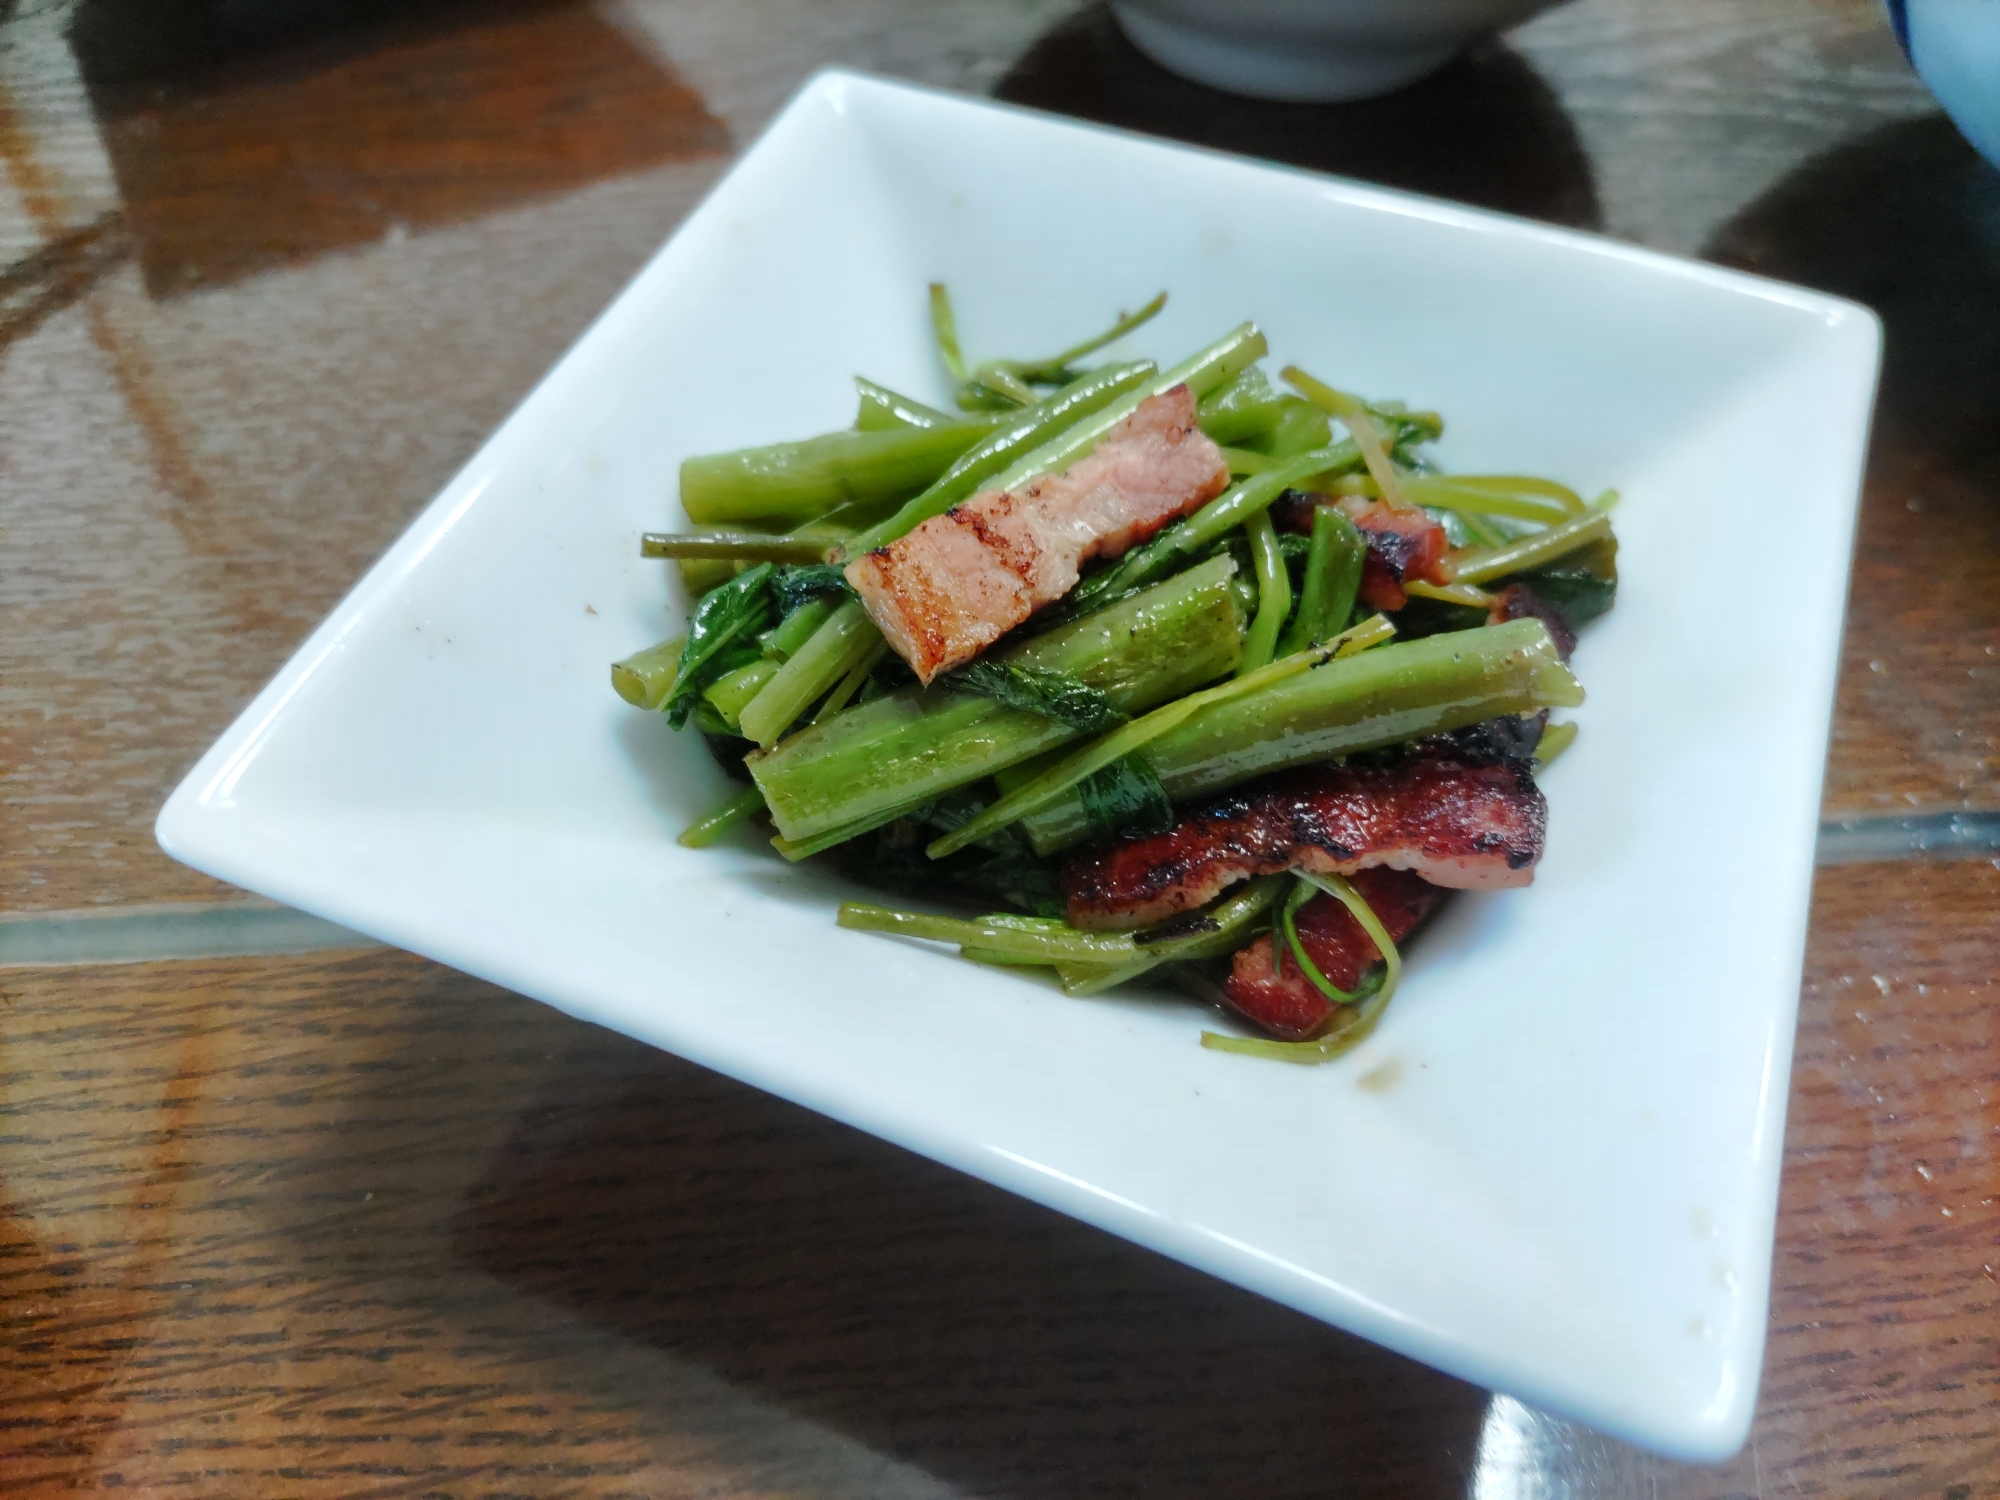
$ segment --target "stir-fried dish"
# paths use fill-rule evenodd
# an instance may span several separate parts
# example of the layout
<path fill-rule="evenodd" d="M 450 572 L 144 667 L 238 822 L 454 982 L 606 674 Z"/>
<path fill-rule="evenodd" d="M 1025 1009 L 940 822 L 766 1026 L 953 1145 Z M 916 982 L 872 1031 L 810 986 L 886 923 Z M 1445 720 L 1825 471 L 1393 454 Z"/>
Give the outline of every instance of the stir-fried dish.
<path fill-rule="evenodd" d="M 1084 362 L 1158 313 L 1165 296 L 1050 359 L 964 361 L 944 287 L 931 287 L 931 315 L 956 410 L 946 412 L 861 378 L 854 428 L 801 441 L 686 460 L 680 490 L 691 531 L 644 537 L 645 555 L 676 560 L 694 606 L 685 632 L 615 664 L 612 683 L 628 702 L 696 731 L 744 789 L 681 836 L 696 848 L 756 820 L 788 860 L 824 856 L 885 891 L 990 910 L 971 917 L 848 902 L 840 925 L 950 944 L 982 964 L 1043 967 L 1077 996 L 1163 978 L 1224 1007 L 1255 1035 L 1203 1032 L 1205 1046 L 1308 1063 L 1340 1056 L 1371 1031 L 1397 986 L 1403 942 L 1454 892 L 1527 886 L 1542 855 L 1548 808 L 1535 777 L 1575 736 L 1549 716 L 1584 697 L 1567 664 L 1580 628 L 1610 606 L 1617 588 L 1610 505 L 1534 476 L 1444 474 L 1428 455 L 1443 426 L 1437 414 L 1352 395 L 1291 366 L 1268 376 L 1264 335 L 1249 323 L 1165 370 L 1148 361 Z"/>

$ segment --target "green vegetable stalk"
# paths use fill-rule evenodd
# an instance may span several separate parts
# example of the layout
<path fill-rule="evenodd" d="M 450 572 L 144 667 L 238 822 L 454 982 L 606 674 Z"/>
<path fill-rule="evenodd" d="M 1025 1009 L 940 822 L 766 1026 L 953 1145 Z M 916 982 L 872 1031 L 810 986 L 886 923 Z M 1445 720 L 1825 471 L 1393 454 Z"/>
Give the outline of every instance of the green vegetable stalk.
<path fill-rule="evenodd" d="M 822 595 L 808 599 L 790 611 L 778 625 L 759 638 L 764 655 L 775 662 L 784 662 L 794 655 L 818 630 L 835 611 L 840 601 L 835 598 Z"/>
<path fill-rule="evenodd" d="M 721 717 L 724 723 L 735 729 L 739 724 L 742 711 L 781 668 L 776 660 L 760 657 L 718 677 L 702 695 Z"/>
<path fill-rule="evenodd" d="M 1585 511 L 1558 525 L 1520 537 L 1505 546 L 1464 554 L 1458 558 L 1454 577 L 1461 583 L 1477 584 L 1546 565 L 1579 550 L 1612 537 L 1610 515 L 1601 511 Z"/>
<path fill-rule="evenodd" d="M 839 910 L 838 925 L 853 930 L 891 933 L 921 940 L 957 944 L 964 956 L 986 963 L 1056 967 L 1063 974 L 1065 991 L 1073 995 L 1093 994 L 1126 982 L 1162 964 L 1225 955 L 1239 945 L 1254 921 L 1269 910 L 1287 876 L 1254 879 L 1216 903 L 1194 924 L 1176 922 L 1175 935 L 1155 938 L 1148 934 L 1083 932 L 1060 920 L 1002 913 L 967 919 L 944 917 L 860 903 L 845 903 Z"/>
<path fill-rule="evenodd" d="M 994 362 L 1030 384 L 1063 384 L 1075 378 L 1074 363 L 1126 336 L 1156 316 L 1165 307 L 1168 297 L 1163 290 L 1136 311 L 1122 315 L 1108 327 L 1056 355 L 1040 360 L 1011 360 Z"/>
<path fill-rule="evenodd" d="M 739 723 L 744 736 L 769 749 L 803 712 L 850 673 L 860 658 L 870 653 L 882 639 L 859 601 L 847 600 L 795 648 L 778 671 L 742 710 Z"/>
<path fill-rule="evenodd" d="M 1220 445 L 1256 445 L 1270 439 L 1284 413 L 1284 398 L 1273 389 L 1262 369 L 1252 365 L 1230 382 L 1204 396 L 1198 406 L 1198 422 L 1206 434 Z"/>
<path fill-rule="evenodd" d="M 725 834 L 763 809 L 762 795 L 753 787 L 737 793 L 719 807 L 684 831 L 676 841 L 689 848 L 704 848 L 714 843 Z"/>
<path fill-rule="evenodd" d="M 745 763 L 765 795 L 782 838 L 781 850 L 797 858 L 878 826 L 948 792 L 1079 738 L 1081 730 L 1035 709 L 1010 707 L 992 698 L 950 692 L 942 683 L 928 691 L 911 688 L 860 705 L 802 730 L 773 751 L 750 754 Z M 1153 588 L 997 655 L 1000 662 L 1071 676 L 1104 695 L 1118 713 L 1141 712 L 1230 673 L 1240 653 L 1243 623 L 1231 586 L 1236 565 L 1221 555 Z"/>
<path fill-rule="evenodd" d="M 1136 311 L 1119 317 L 1112 325 L 1055 355 L 1039 360 L 992 359 L 968 370 L 959 342 L 954 314 L 947 289 L 942 283 L 932 283 L 929 289 L 930 310 L 939 357 L 957 384 L 955 400 L 962 409 L 977 410 L 1031 405 L 1038 398 L 1033 386 L 1066 385 L 1080 377 L 1073 363 L 1126 336 L 1158 314 L 1167 302 L 1165 291 Z"/>
<path fill-rule="evenodd" d="M 1501 488 L 1488 482 L 1485 476 L 1412 476 L 1403 480 L 1406 495 L 1417 504 L 1479 516 L 1500 516 L 1546 525 L 1558 524 L 1581 511 L 1581 501 L 1571 507 L 1561 497 L 1547 493 L 1547 482 L 1524 479 L 1514 488 Z"/>
<path fill-rule="evenodd" d="M 942 427 L 833 432 L 801 441 L 688 458 L 681 466 L 681 507 L 697 526 L 752 522 L 797 526 L 843 505 L 896 502 L 934 482 L 951 464 L 999 425 L 1001 418 L 964 417 Z"/>
<path fill-rule="evenodd" d="M 614 690 L 627 702 L 642 709 L 655 710 L 662 708 L 675 683 L 686 642 L 685 636 L 677 636 L 633 654 L 611 666 L 611 679 Z"/>
<path fill-rule="evenodd" d="M 1409 504 L 1402 490 L 1400 478 L 1393 463 L 1390 450 L 1392 440 L 1387 440 L 1369 408 L 1357 398 L 1321 383 L 1295 366 L 1288 366 L 1280 373 L 1317 407 L 1341 420 L 1361 450 L 1369 472 L 1376 482 L 1384 499 L 1398 505 Z"/>
<path fill-rule="evenodd" d="M 857 375 L 855 382 L 859 398 L 859 406 L 855 426 L 859 431 L 881 431 L 902 428 L 935 428 L 949 425 L 962 419 L 938 410 Z"/>
<path fill-rule="evenodd" d="M 1177 805 L 1213 794 L 1263 774 L 1367 749 L 1389 746 L 1500 715 L 1581 704 L 1583 690 L 1561 661 L 1542 623 L 1525 618 L 1498 626 L 1391 643 L 1290 676 L 1266 688 L 1203 708 L 1145 746 L 1144 754 Z M 1046 856 L 1090 834 L 1090 820 L 1073 792 L 1024 817 L 1021 824 L 1038 851 Z"/>
<path fill-rule="evenodd" d="M 1533 760 L 1537 770 L 1548 768 L 1576 740 L 1579 726 L 1573 721 L 1549 724 L 1544 730 L 1533 752 Z"/>
<path fill-rule="evenodd" d="M 992 961 L 1051 965 L 1059 961 L 1111 964 L 1130 960 L 1138 953 L 1130 934 L 1095 934 L 1078 931 L 1055 919 L 1000 914 L 971 919 L 942 917 L 861 903 L 844 903 L 838 911 L 838 926 L 852 930 L 892 933 L 922 940 L 951 943 L 978 949 Z"/>
<path fill-rule="evenodd" d="M 843 710 L 865 683 L 876 665 L 889 650 L 887 641 L 878 639 L 871 650 L 856 657 L 851 668 L 822 702 L 814 715 L 814 722 L 829 718 Z"/>
<path fill-rule="evenodd" d="M 1351 1051 L 1374 1030 L 1398 987 L 1403 967 L 1399 949 L 1364 898 L 1345 877 L 1300 874 L 1302 885 L 1323 891 L 1343 903 L 1383 956 L 1384 974 L 1371 994 L 1349 996 L 1329 985 L 1313 966 L 1293 934 L 1293 951 L 1302 968 L 1309 970 L 1318 986 L 1332 998 L 1360 1000 L 1359 1005 L 1340 1004 L 1329 1019 L 1328 1027 L 1316 1037 L 1296 1042 L 1226 1036 L 1205 1030 L 1200 1041 L 1208 1049 L 1309 1065 L 1329 1062 Z"/>
<path fill-rule="evenodd" d="M 1265 451 L 1275 457 L 1286 457 L 1329 445 L 1332 439 L 1331 427 L 1326 415 L 1301 398 L 1290 397 L 1280 400 L 1278 418 L 1271 433 L 1264 443 Z"/>
<path fill-rule="evenodd" d="M 1288 655 L 1341 633 L 1353 611 L 1366 559 L 1366 542 L 1352 522 L 1333 505 L 1315 505 L 1313 525 L 1298 609 L 1278 648 L 1279 655 Z"/>
<path fill-rule="evenodd" d="M 1260 511 L 1245 523 L 1258 582 L 1259 602 L 1237 670 L 1239 677 L 1261 668 L 1273 661 L 1278 635 L 1292 609 L 1293 596 L 1288 573 L 1268 511 Z"/>
<path fill-rule="evenodd" d="M 794 564 L 820 563 L 837 537 L 734 531 L 715 531 L 699 533 L 643 533 L 641 540 L 641 556 L 648 558 L 668 558 L 685 561 L 765 561 Z"/>
<path fill-rule="evenodd" d="M 1273 965 L 1275 970 L 1281 961 L 1276 951 L 1276 942 L 1281 937 L 1294 962 L 1305 977 L 1332 1003 L 1345 1005 L 1357 1003 L 1372 989 L 1364 980 L 1354 992 L 1345 991 L 1332 983 L 1314 961 L 1299 935 L 1296 926 L 1296 914 L 1305 903 L 1322 892 L 1316 881 L 1302 877 L 1295 881 L 1294 888 L 1279 905 L 1277 923 L 1273 935 Z"/>
<path fill-rule="evenodd" d="M 1223 957 L 1241 948 L 1255 921 L 1272 908 L 1289 877 L 1282 875 L 1255 878 L 1227 894 L 1204 912 L 1198 929 L 1175 937 L 1149 940 L 1148 934 L 1136 934 L 1134 959 L 1116 968 L 1096 968 L 1068 960 L 1058 966 L 1066 994 L 1079 997 L 1099 993 L 1132 980 L 1165 963 Z"/>
<path fill-rule="evenodd" d="M 1206 549 L 1235 528 L 1266 512 L 1284 491 L 1312 477 L 1361 462 L 1360 449 L 1351 442 L 1345 442 L 1291 457 L 1270 470 L 1239 482 L 1189 516 L 1127 554 L 1119 563 L 1095 575 L 1071 593 L 1073 598 L 1107 597 L 1152 581 L 1169 572 L 1186 557 Z"/>
<path fill-rule="evenodd" d="M 1245 323 L 1213 344 L 1180 362 L 1086 419 L 1076 423 L 1023 457 L 986 487 L 1009 491 L 1035 477 L 1063 470 L 1089 452 L 1103 436 L 1132 413 L 1147 398 L 1185 384 L 1197 400 L 1208 391 L 1228 382 L 1267 352 L 1267 341 L 1253 323 Z"/>
<path fill-rule="evenodd" d="M 1332 662 L 1347 643 L 1343 641 L 1277 661 L 1227 682 L 1195 692 L 1163 706 L 1133 722 L 1125 723 L 1040 770 L 1031 780 L 1009 787 L 997 801 L 926 847 L 931 859 L 943 858 L 1073 795 L 1080 799 L 1093 826 L 1104 821 L 1093 807 L 1088 781 L 1122 761 L 1129 771 L 1150 784 L 1150 800 L 1166 804 L 1169 795 L 1148 762 L 1141 761 L 1140 751 L 1208 708 L 1258 695 L 1271 686 Z"/>

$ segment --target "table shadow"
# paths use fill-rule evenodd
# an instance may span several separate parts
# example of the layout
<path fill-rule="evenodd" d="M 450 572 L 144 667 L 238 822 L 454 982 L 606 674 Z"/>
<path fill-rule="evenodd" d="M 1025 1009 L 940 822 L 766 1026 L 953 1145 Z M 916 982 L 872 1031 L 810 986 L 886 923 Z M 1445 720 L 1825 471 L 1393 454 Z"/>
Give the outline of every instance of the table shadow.
<path fill-rule="evenodd" d="M 1408 1500 L 1463 1495 L 1487 1399 L 1481 1391 L 1141 1249 L 886 1144 L 667 1057 L 636 1064 L 598 1098 L 529 1112 L 457 1214 L 453 1250 L 499 1281 L 704 1368 L 798 1420 L 829 1428 L 969 1494 L 1061 1500 L 1126 1493 L 1170 1500 L 1227 1494 L 1396 1496 Z M 755 1463 L 758 1437 L 740 1433 L 708 1435 Z M 1276 1154 L 1266 1169 L 1280 1192 L 1286 1168 Z"/>
<path fill-rule="evenodd" d="M 1570 226 L 1596 229 L 1602 221 L 1591 167 L 1575 128 L 1554 93 L 1527 61 L 1500 41 L 1485 42 L 1425 80 L 1378 99 L 1342 104 L 1281 104 L 1242 98 L 1182 79 L 1144 57 L 1125 37 L 1106 5 L 1086 7 L 1039 38 L 993 89 L 1000 100 Z"/>
<path fill-rule="evenodd" d="M 616 175 L 729 150 L 728 131 L 689 84 L 583 0 L 268 0 L 81 0 L 68 32 L 98 120 L 149 294 L 159 298 L 210 287 L 395 235 L 464 221 Z"/>
<path fill-rule="evenodd" d="M 1885 322 L 1885 352 L 1879 411 L 1889 431 L 1904 433 L 1959 469 L 1983 473 L 1988 493 L 2000 487 L 2000 174 L 1979 157 L 1945 117 L 1937 114 L 1888 125 L 1809 161 L 1718 230 L 1702 253 L 1707 259 L 1855 299 L 1875 309 Z"/>

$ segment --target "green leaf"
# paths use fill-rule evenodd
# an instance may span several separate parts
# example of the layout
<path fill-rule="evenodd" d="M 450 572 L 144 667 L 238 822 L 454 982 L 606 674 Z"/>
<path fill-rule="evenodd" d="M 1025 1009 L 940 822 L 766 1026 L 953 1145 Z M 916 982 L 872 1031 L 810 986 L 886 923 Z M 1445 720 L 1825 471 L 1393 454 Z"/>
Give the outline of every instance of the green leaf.
<path fill-rule="evenodd" d="M 735 642 L 754 643 L 755 634 L 771 624 L 773 613 L 769 585 L 776 568 L 768 562 L 752 567 L 706 595 L 697 607 L 691 620 L 674 687 L 662 706 L 675 729 L 684 726 L 702 691 L 728 667 L 726 648 Z"/>
<path fill-rule="evenodd" d="M 1615 576 L 1607 579 L 1592 571 L 1572 568 L 1546 568 L 1522 572 L 1505 581 L 1523 583 L 1560 613 L 1573 632 L 1608 611 L 1615 600 L 1617 585 Z"/>
<path fill-rule="evenodd" d="M 1146 835 L 1164 832 L 1175 823 L 1172 805 L 1156 773 L 1142 755 L 1135 752 L 1096 771 L 1077 784 L 1077 792 L 1096 837 L 1107 838 L 1125 834 Z"/>
<path fill-rule="evenodd" d="M 1126 722 L 1126 716 L 1113 707 L 1107 695 L 1071 674 L 1053 670 L 993 661 L 976 661 L 946 678 L 945 686 L 954 690 L 991 698 L 1007 706 L 1035 713 L 1086 733 L 1096 734 Z"/>
<path fill-rule="evenodd" d="M 784 568 L 772 580 L 772 593 L 780 617 L 787 615 L 812 598 L 830 594 L 853 595 L 840 566 L 823 563 Z"/>

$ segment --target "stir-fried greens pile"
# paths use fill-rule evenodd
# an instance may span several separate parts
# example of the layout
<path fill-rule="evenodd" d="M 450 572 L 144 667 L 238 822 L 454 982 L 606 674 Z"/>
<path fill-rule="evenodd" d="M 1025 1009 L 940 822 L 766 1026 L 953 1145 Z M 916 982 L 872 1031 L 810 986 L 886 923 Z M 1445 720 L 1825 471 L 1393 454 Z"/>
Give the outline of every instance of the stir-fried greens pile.
<path fill-rule="evenodd" d="M 1617 585 L 1609 493 L 1590 502 L 1549 479 L 1445 474 L 1425 455 L 1443 429 L 1437 414 L 1351 395 L 1295 368 L 1265 374 L 1266 338 L 1250 323 L 1176 364 L 1084 362 L 1158 313 L 1165 296 L 1051 359 L 965 362 L 943 287 L 931 287 L 932 318 L 958 410 L 948 413 L 859 378 L 860 410 L 852 430 L 685 461 L 680 496 L 693 531 L 644 537 L 645 556 L 674 559 L 696 604 L 685 632 L 614 665 L 613 685 L 628 702 L 695 728 L 745 788 L 681 836 L 698 848 L 752 819 L 769 819 L 776 849 L 793 861 L 823 854 L 885 889 L 1007 909 L 955 918 L 850 902 L 840 925 L 954 944 L 971 960 L 1052 969 L 1067 992 L 1087 996 L 1150 974 L 1226 1004 L 1263 1036 L 1203 1035 L 1205 1045 L 1304 1062 L 1338 1057 L 1370 1031 L 1396 988 L 1402 941 L 1451 891 L 1525 885 L 1541 852 L 1545 807 L 1532 776 L 1575 736 L 1547 713 L 1583 701 L 1566 663 L 1577 629 L 1610 606 Z"/>

